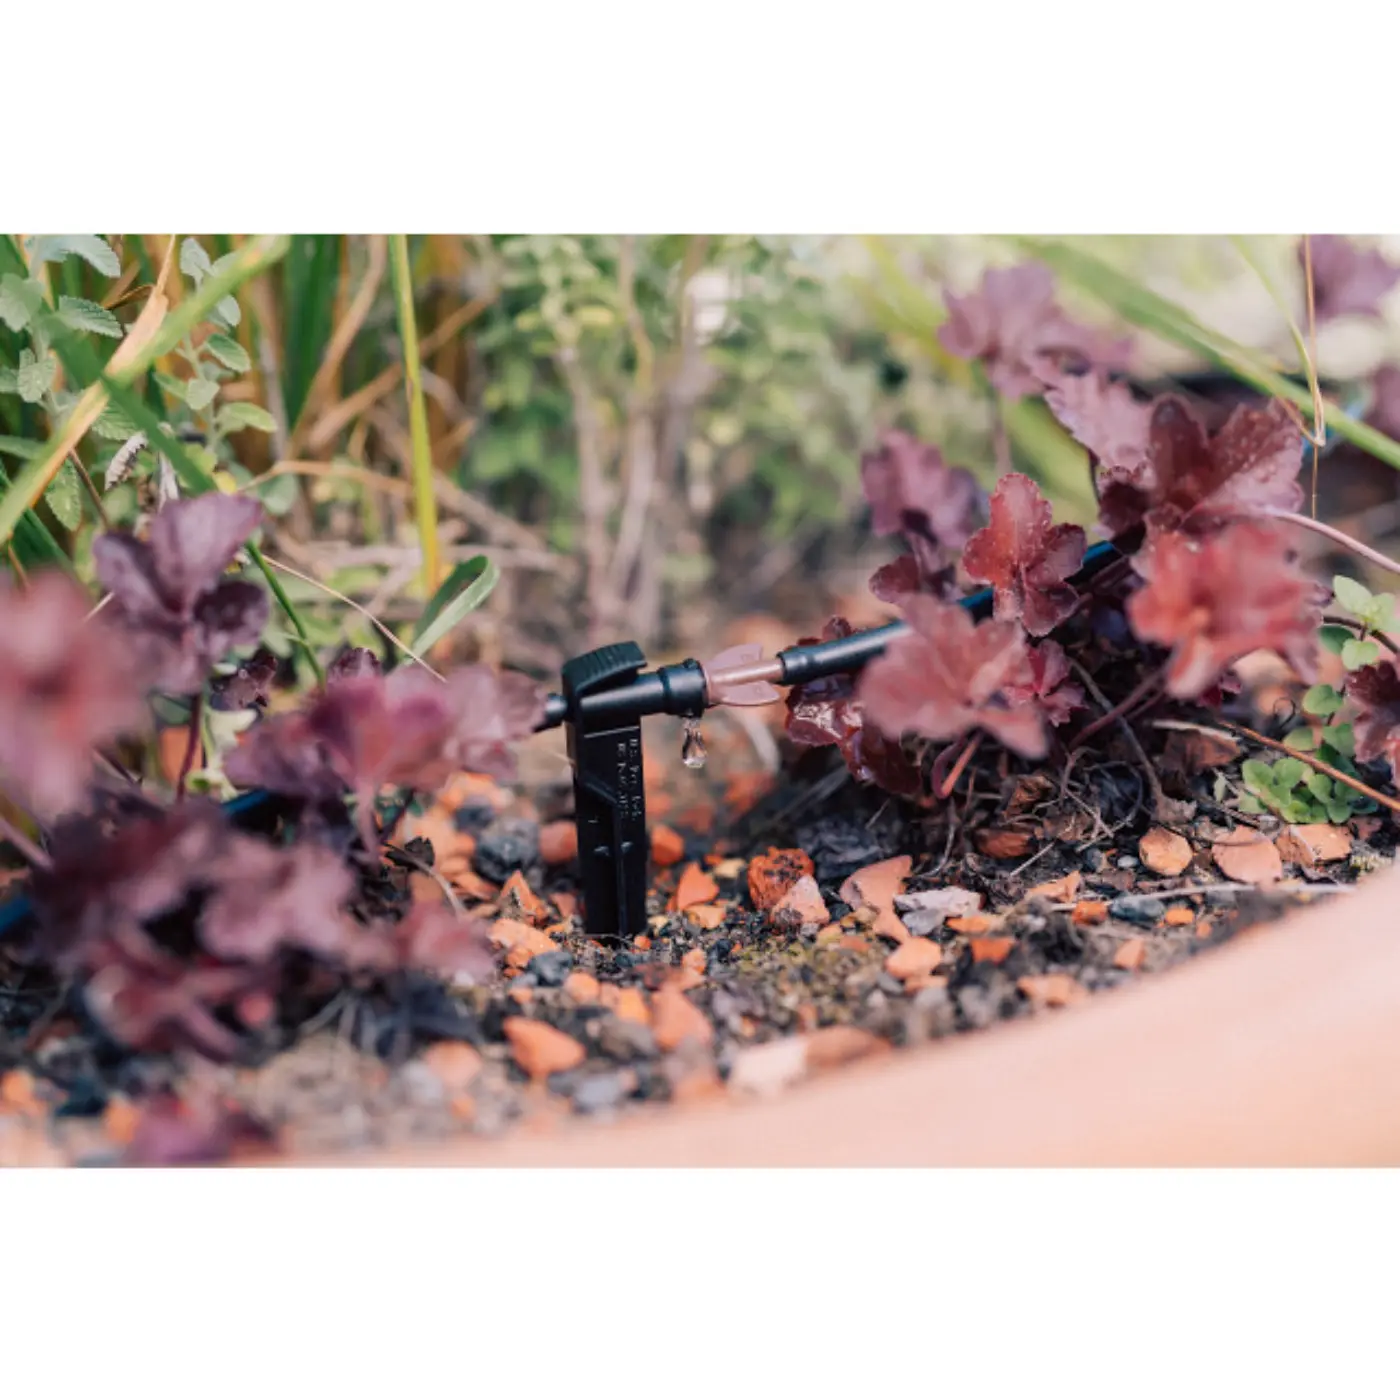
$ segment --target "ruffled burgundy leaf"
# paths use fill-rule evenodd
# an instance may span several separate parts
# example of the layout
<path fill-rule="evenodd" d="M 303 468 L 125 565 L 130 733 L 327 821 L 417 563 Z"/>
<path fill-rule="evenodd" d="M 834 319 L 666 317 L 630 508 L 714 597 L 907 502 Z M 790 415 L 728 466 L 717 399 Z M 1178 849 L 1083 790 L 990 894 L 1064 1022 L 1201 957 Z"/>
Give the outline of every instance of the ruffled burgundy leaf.
<path fill-rule="evenodd" d="M 1347 238 L 1337 235 L 1312 235 L 1310 239 L 1313 271 L 1315 316 L 1319 323 L 1350 315 L 1380 318 L 1380 302 L 1400 278 L 1400 268 L 1390 262 L 1379 250 L 1364 248 Z M 1300 240 L 1298 251 L 1299 267 L 1305 266 L 1303 245 Z"/>
<path fill-rule="evenodd" d="M 868 724 L 861 705 L 855 696 L 856 677 L 849 672 L 810 681 L 791 688 L 786 698 L 785 730 L 792 741 L 805 747 L 838 746 L 849 771 L 858 781 L 874 784 L 898 796 L 916 796 L 922 789 L 921 772 L 899 743 Z M 854 630 L 844 618 L 830 618 L 820 638 L 805 638 L 798 643 L 803 646 L 850 636 Z"/>
<path fill-rule="evenodd" d="M 1005 398 L 1018 399 L 1038 393 L 1067 369 L 1122 363 L 1128 351 L 1128 342 L 1114 341 L 1067 318 L 1055 302 L 1053 274 L 1040 263 L 1029 263 L 1012 268 L 987 270 L 977 292 L 964 296 L 944 295 L 949 314 L 938 335 L 944 348 L 960 358 L 981 360 L 991 383 Z"/>
<path fill-rule="evenodd" d="M 1294 565 L 1287 540 L 1277 528 L 1246 520 L 1205 539 L 1172 533 L 1154 539 L 1138 560 L 1147 583 L 1127 601 L 1128 618 L 1139 638 L 1172 649 L 1166 688 L 1178 698 L 1199 698 L 1238 659 L 1254 650 L 1267 649 L 1283 655 L 1305 679 L 1311 679 L 1316 663 L 1316 632 L 1321 620 L 1317 589 Z"/>
<path fill-rule="evenodd" d="M 1046 737 L 1040 712 L 1034 707 L 1016 704 L 1007 690 L 1034 685 L 1024 632 L 1016 623 L 991 620 L 976 624 L 964 608 L 923 597 L 909 599 L 904 610 L 912 631 L 890 643 L 884 654 L 865 668 L 856 690 L 869 721 L 890 735 L 917 734 L 934 740 L 951 741 L 980 728 L 1025 757 L 1040 757 L 1046 752 Z"/>
<path fill-rule="evenodd" d="M 1298 475 L 1302 462 L 1302 433 L 1277 399 L 1262 407 L 1238 406 L 1217 433 L 1209 436 L 1195 412 L 1181 399 L 1170 395 L 1155 402 L 1150 422 L 1147 455 L 1135 465 L 1111 467 L 1101 478 L 1100 519 L 1106 531 L 1117 536 L 1144 523 L 1153 531 L 1181 529 L 1200 534 L 1218 528 L 1232 516 L 1260 509 L 1296 510 L 1303 500 Z"/>
<path fill-rule="evenodd" d="M 377 676 L 382 674 L 382 666 L 377 656 L 366 648 L 350 647 L 339 654 L 327 668 L 326 679 L 328 686 L 344 681 L 364 676 Z"/>
<path fill-rule="evenodd" d="M 436 788 L 454 771 L 469 770 L 504 779 L 514 776 L 513 744 L 531 734 L 543 715 L 544 695 L 527 677 L 473 665 L 449 674 L 445 683 L 419 668 L 397 670 L 389 675 L 363 674 L 345 677 L 314 698 L 303 711 L 272 717 L 250 731 L 224 764 L 227 775 L 239 786 L 257 786 L 306 800 L 352 792 L 367 807 L 381 787 L 390 784 L 423 789 Z"/>
<path fill-rule="evenodd" d="M 354 890 L 354 882 L 347 867 L 328 850 L 304 844 L 281 849 L 255 839 L 236 837 L 208 867 L 206 874 L 215 888 L 205 904 L 199 922 L 201 944 L 210 952 L 232 962 L 264 963 L 283 949 L 299 949 L 333 959 L 342 956 L 355 937 L 341 909 Z"/>
<path fill-rule="evenodd" d="M 873 595 L 881 601 L 898 606 L 910 595 L 924 591 L 924 579 L 915 556 L 911 554 L 904 554 L 878 569 L 870 577 L 869 586 Z"/>
<path fill-rule="evenodd" d="M 1393 778 L 1400 780 L 1400 671 L 1392 657 L 1357 670 L 1350 675 L 1346 684 L 1346 694 L 1359 708 L 1353 723 L 1356 759 L 1365 762 L 1383 759 L 1390 765 Z"/>
<path fill-rule="evenodd" d="M 1001 478 L 991 500 L 989 525 L 971 538 L 964 552 L 963 563 L 969 577 L 993 586 L 995 618 L 1007 621 L 1019 619 L 1033 636 L 1044 636 L 1075 612 L 1080 602 L 1075 588 L 1065 581 L 1082 566 L 1086 540 L 1083 529 L 1072 525 L 1054 525 L 1052 508 L 1033 481 L 1017 472 Z"/>
<path fill-rule="evenodd" d="M 1047 639 L 1029 650 L 1030 683 L 1026 685 L 1008 684 L 1005 688 L 1006 697 L 1014 704 L 1024 703 L 1037 707 L 1051 726 L 1058 727 L 1064 725 L 1074 712 L 1085 707 L 1085 696 L 1082 687 L 1072 679 L 1069 658 L 1057 642 Z"/>
<path fill-rule="evenodd" d="M 80 586 L 59 573 L 45 572 L 34 575 L 24 590 L 0 579 L 0 782 L 33 813 L 48 819 L 83 805 L 90 782 L 94 750 L 123 735 L 144 729 L 148 722 L 141 681 L 125 643 L 102 614 L 86 622 L 93 603 Z"/>
<path fill-rule="evenodd" d="M 394 962 L 401 968 L 422 970 L 439 976 L 476 982 L 487 981 L 496 969 L 489 922 L 479 918 L 458 916 L 442 905 L 417 904 L 387 932 Z"/>
<path fill-rule="evenodd" d="M 1098 371 L 1078 376 L 1065 376 L 1046 392 L 1045 399 L 1054 416 L 1102 467 L 1124 471 L 1136 467 L 1147 454 L 1152 406 L 1137 399 L 1128 386 Z"/>
<path fill-rule="evenodd" d="M 241 663 L 232 674 L 213 678 L 210 685 L 211 706 L 221 711 L 235 711 L 265 706 L 270 698 L 270 689 L 278 667 L 277 657 L 267 648 L 260 648 L 252 657 Z"/>
<path fill-rule="evenodd" d="M 871 583 L 888 602 L 901 595 L 902 585 L 915 579 L 917 590 L 943 596 L 951 586 L 957 556 L 985 516 L 985 496 L 975 478 L 964 469 L 947 467 L 939 450 L 901 431 L 883 433 L 877 449 L 864 455 L 861 465 L 862 490 L 872 510 L 872 530 L 879 536 L 903 534 L 912 552 L 911 562 L 898 561 L 877 572 Z"/>
<path fill-rule="evenodd" d="M 253 583 L 222 579 L 223 571 L 262 519 L 262 506 L 249 498 L 213 494 L 166 503 L 152 521 L 149 542 L 119 532 L 100 536 L 93 544 L 93 559 L 100 583 L 114 596 L 114 617 L 125 627 L 156 688 L 175 694 L 194 694 L 202 688 L 210 670 L 231 648 L 255 643 L 268 619 L 268 601 L 262 589 Z"/>
<path fill-rule="evenodd" d="M 189 609 L 202 594 L 215 587 L 239 550 L 263 520 L 263 507 L 251 497 L 211 492 L 200 496 L 169 502 L 152 519 L 149 536 L 152 571 L 170 608 L 177 611 Z"/>

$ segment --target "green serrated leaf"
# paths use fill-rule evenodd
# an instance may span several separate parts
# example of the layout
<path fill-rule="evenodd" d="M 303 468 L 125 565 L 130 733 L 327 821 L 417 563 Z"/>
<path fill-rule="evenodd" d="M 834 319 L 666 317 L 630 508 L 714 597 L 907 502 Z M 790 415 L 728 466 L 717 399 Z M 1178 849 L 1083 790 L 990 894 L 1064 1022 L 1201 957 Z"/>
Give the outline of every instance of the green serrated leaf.
<path fill-rule="evenodd" d="M 98 304 L 88 299 L 60 295 L 58 317 L 63 324 L 74 330 L 120 339 L 124 333 L 120 322 L 112 313 Z"/>
<path fill-rule="evenodd" d="M 1336 624 L 1327 624 L 1320 628 L 1318 634 L 1319 641 L 1323 648 L 1333 654 L 1340 654 L 1344 644 L 1355 635 L 1350 629 Z"/>
<path fill-rule="evenodd" d="M 21 358 L 17 376 L 17 392 L 26 403 L 38 403 L 53 385 L 57 368 L 55 360 L 48 354 L 38 360 L 30 349 L 21 351 Z"/>
<path fill-rule="evenodd" d="M 179 262 L 181 272 L 192 280 L 198 288 L 205 276 L 212 272 L 212 264 L 207 253 L 196 239 L 187 236 L 181 243 Z"/>
<path fill-rule="evenodd" d="M 1354 756 L 1355 746 L 1353 726 L 1350 722 L 1329 726 L 1323 733 L 1323 740 L 1339 754 L 1349 758 Z"/>
<path fill-rule="evenodd" d="M 1253 814 L 1261 814 L 1268 810 L 1257 798 L 1249 794 L 1245 794 L 1238 799 L 1238 809 L 1242 812 Z"/>
<path fill-rule="evenodd" d="M 65 528 L 71 531 L 77 528 L 82 519 L 82 487 L 77 473 L 71 462 L 64 461 L 46 491 L 44 498 L 54 515 Z"/>
<path fill-rule="evenodd" d="M 1325 717 L 1335 713 L 1343 707 L 1344 697 L 1329 685 L 1317 684 L 1309 688 L 1302 698 L 1302 707 L 1306 713 L 1320 717 Z"/>
<path fill-rule="evenodd" d="M 98 272 L 111 278 L 120 274 L 120 261 L 114 251 L 102 236 L 86 234 L 71 235 L 37 235 L 30 242 L 31 263 L 35 265 L 50 262 L 61 262 L 71 256 L 79 256 Z"/>
<path fill-rule="evenodd" d="M 497 584 L 500 576 L 499 567 L 485 556 L 478 555 L 456 566 L 439 587 L 425 609 L 415 629 L 414 638 L 415 650 L 428 651 L 470 612 L 481 606 Z"/>
<path fill-rule="evenodd" d="M 103 440 L 124 442 L 138 431 L 137 427 L 121 409 L 109 402 L 93 425 L 92 432 Z"/>
<path fill-rule="evenodd" d="M 1305 778 L 1309 771 L 1308 767 L 1301 760 L 1284 757 L 1277 760 L 1272 766 L 1272 779 L 1271 786 L 1277 791 L 1289 791 Z"/>
<path fill-rule="evenodd" d="M 1373 596 L 1365 586 L 1355 580 L 1343 575 L 1336 575 L 1333 580 L 1333 591 L 1338 603 L 1359 616 L 1373 603 Z"/>
<path fill-rule="evenodd" d="M 1386 631 L 1392 626 L 1395 601 L 1394 595 L 1386 593 L 1375 594 L 1362 619 L 1370 631 Z"/>
<path fill-rule="evenodd" d="M 217 395 L 220 387 L 217 382 L 200 378 L 196 378 L 189 381 L 186 387 L 185 397 L 188 405 L 194 412 L 201 412 L 211 404 Z"/>
<path fill-rule="evenodd" d="M 1301 752 L 1311 752 L 1317 749 L 1318 739 L 1312 730 L 1308 728 L 1301 728 L 1291 732 L 1284 737 L 1283 742 L 1288 748 Z"/>
<path fill-rule="evenodd" d="M 1381 654 L 1380 645 L 1372 640 L 1352 638 L 1343 645 L 1340 653 L 1343 664 L 1350 670 L 1355 670 L 1375 662 Z"/>
<path fill-rule="evenodd" d="M 0 318 L 12 331 L 19 332 L 25 328 L 36 311 L 42 306 L 44 298 L 41 286 L 32 279 L 22 278 L 13 273 L 7 273 L 0 281 Z"/>
<path fill-rule="evenodd" d="M 230 296 L 222 299 L 217 303 L 210 318 L 230 331 L 236 328 L 241 322 L 241 309 L 236 297 Z"/>
<path fill-rule="evenodd" d="M 209 336 L 204 343 L 204 347 L 226 368 L 238 374 L 246 373 L 251 367 L 251 362 L 247 353 L 236 340 L 226 334 L 216 333 Z"/>
<path fill-rule="evenodd" d="M 224 404 L 218 412 L 217 425 L 220 433 L 227 435 L 248 427 L 269 433 L 275 432 L 276 422 L 267 410 L 258 405 L 242 401 Z"/>
<path fill-rule="evenodd" d="M 1324 802 L 1332 797 L 1332 781 L 1326 774 L 1314 771 L 1307 778 L 1305 784 L 1308 791 L 1316 798 Z"/>
<path fill-rule="evenodd" d="M 1289 798 L 1280 805 L 1279 811 L 1285 820 L 1297 824 L 1305 824 L 1312 820 L 1315 814 L 1315 810 L 1312 803 L 1301 799 Z"/>
<path fill-rule="evenodd" d="M 1243 762 L 1241 769 L 1241 776 L 1249 790 L 1262 795 L 1270 790 L 1272 783 L 1272 774 L 1269 765 L 1259 760 L 1250 759 Z"/>
<path fill-rule="evenodd" d="M 1343 825 L 1349 820 L 1352 814 L 1352 809 L 1349 802 L 1330 802 L 1326 804 L 1327 818 L 1332 824 Z"/>
<path fill-rule="evenodd" d="M 8 436 L 0 436 L 0 454 L 4 454 L 23 460 L 28 460 L 37 455 L 45 447 L 44 443 Z"/>
<path fill-rule="evenodd" d="M 185 402 L 187 382 L 160 371 L 156 371 L 153 376 L 160 388 L 170 397 L 180 404 Z"/>
<path fill-rule="evenodd" d="M 1358 794 L 1354 794 L 1351 801 L 1352 811 L 1358 815 L 1369 815 L 1379 810 L 1379 805 L 1374 799 Z"/>

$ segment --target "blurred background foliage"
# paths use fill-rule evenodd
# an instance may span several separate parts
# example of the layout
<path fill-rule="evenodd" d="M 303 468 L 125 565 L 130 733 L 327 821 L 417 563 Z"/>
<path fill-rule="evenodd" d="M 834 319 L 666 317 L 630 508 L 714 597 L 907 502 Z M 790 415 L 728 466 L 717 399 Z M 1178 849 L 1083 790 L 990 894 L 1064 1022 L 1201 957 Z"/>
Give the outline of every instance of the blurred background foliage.
<path fill-rule="evenodd" d="M 937 343 L 945 289 L 968 291 L 988 264 L 1019 260 L 1010 240 L 962 237 L 431 235 L 407 240 L 430 460 L 416 462 L 404 381 L 404 326 L 395 308 L 387 238 L 312 234 L 283 239 L 273 262 L 242 283 L 132 387 L 224 489 L 255 490 L 272 514 L 267 551 L 303 576 L 283 580 L 315 646 L 377 642 L 369 622 L 324 590 L 344 595 L 407 638 L 425 603 L 414 473 L 430 476 L 444 573 L 485 553 L 500 569 L 500 582 L 472 625 L 439 645 L 547 674 L 587 644 L 627 635 L 664 648 L 706 650 L 731 618 L 762 612 L 809 633 L 836 607 L 873 620 L 863 580 L 895 547 L 869 540 L 859 485 L 859 458 L 885 427 L 910 429 L 989 482 L 1008 462 L 1038 478 L 1066 520 L 1094 515 L 1084 456 L 1036 401 L 1002 404 Z M 1293 371 L 1286 321 L 1257 273 L 1225 237 L 1068 239 Z M 82 572 L 99 519 L 132 526 L 169 481 L 160 452 L 140 451 L 122 481 L 105 482 L 137 425 L 110 403 L 14 533 L 9 561 L 22 570 L 58 550 Z M 169 236 L 112 235 L 75 248 L 9 240 L 100 357 L 110 354 L 141 312 L 170 250 Z M 25 267 L 16 267 L 0 330 L 0 460 L 9 481 L 50 440 L 84 387 L 23 312 Z M 249 244 L 237 234 L 181 236 L 167 292 L 174 311 Z M 1325 329 L 1323 367 L 1361 375 L 1397 351 L 1393 320 Z M 1296 239 L 1252 239 L 1255 258 L 1297 297 Z M 1138 334 L 1138 368 L 1167 374 L 1195 366 L 1190 351 Z M 1079 318 L 1124 330 L 1101 301 L 1062 284 L 1061 301 Z M 279 618 L 268 641 L 289 658 L 293 643 Z"/>

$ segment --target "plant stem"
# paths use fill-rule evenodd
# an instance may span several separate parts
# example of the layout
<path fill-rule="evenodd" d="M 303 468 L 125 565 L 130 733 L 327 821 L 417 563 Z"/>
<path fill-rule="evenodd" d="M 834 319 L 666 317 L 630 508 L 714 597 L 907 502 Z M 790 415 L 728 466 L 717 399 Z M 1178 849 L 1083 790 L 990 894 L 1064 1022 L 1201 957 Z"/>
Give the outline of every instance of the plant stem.
<path fill-rule="evenodd" d="M 1072 747 L 1078 749 L 1091 737 L 1107 726 L 1118 721 L 1154 688 L 1160 682 L 1160 671 L 1152 671 L 1121 701 L 1112 707 L 1081 667 L 1071 661 L 1090 690 L 1091 695 L 1104 707 L 1105 712 L 1097 719 L 1089 723 L 1074 739 Z"/>
<path fill-rule="evenodd" d="M 249 541 L 246 546 L 250 558 L 262 573 L 269 587 L 292 627 L 307 656 L 318 684 L 324 686 L 325 674 L 300 617 L 269 563 L 255 543 Z"/>
<path fill-rule="evenodd" d="M 943 780 L 938 785 L 935 794 L 939 800 L 945 800 L 950 796 L 967 765 L 978 749 L 983 737 L 982 731 L 976 731 L 963 747 L 961 752 Z"/>
<path fill-rule="evenodd" d="M 1342 546 L 1354 554 L 1391 573 L 1400 574 L 1400 563 L 1386 555 L 1358 541 L 1340 529 L 1310 517 L 1293 512 L 1274 509 L 1266 509 L 1251 513 L 1289 523 L 1314 532 Z"/>
<path fill-rule="evenodd" d="M 175 801 L 177 805 L 183 802 L 188 778 L 193 768 L 195 756 L 200 744 L 204 697 L 202 690 L 193 699 L 189 715 L 187 744 L 177 779 L 175 794 Z"/>
<path fill-rule="evenodd" d="M 425 598 L 432 598 L 440 579 L 436 502 L 433 487 L 433 465 L 421 376 L 420 352 L 417 334 L 407 239 L 406 234 L 391 234 L 390 239 L 391 264 L 397 314 L 403 348 L 405 387 L 410 423 L 415 514 L 423 560 L 423 590 Z"/>
<path fill-rule="evenodd" d="M 1400 645 L 1385 633 L 1371 629 L 1354 619 L 1332 614 L 1324 614 L 1323 623 L 1346 627 L 1360 634 L 1362 638 L 1370 637 L 1382 643 L 1394 654 L 1400 654 Z"/>

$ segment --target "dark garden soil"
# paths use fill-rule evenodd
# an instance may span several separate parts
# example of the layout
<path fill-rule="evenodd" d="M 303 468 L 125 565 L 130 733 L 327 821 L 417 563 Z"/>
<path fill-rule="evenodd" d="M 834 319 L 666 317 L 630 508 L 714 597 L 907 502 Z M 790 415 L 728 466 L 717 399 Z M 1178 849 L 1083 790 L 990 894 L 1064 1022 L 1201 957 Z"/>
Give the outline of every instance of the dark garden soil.
<path fill-rule="evenodd" d="M 0 1162 L 9 1165 L 197 1162 L 349 1152 L 468 1134 L 556 1131 L 714 1096 L 769 1095 L 858 1059 L 1028 1016 L 1071 1014 L 1074 1004 L 1203 953 L 1324 893 L 1341 898 L 1358 876 L 1392 861 L 1396 835 L 1389 816 L 1354 819 L 1348 827 L 1290 827 L 1225 811 L 1216 794 L 1236 791 L 1249 746 L 1217 730 L 1142 728 L 1147 753 L 1110 740 L 1067 767 L 1064 754 L 1029 769 L 994 751 L 973 764 L 951 803 L 923 813 L 853 783 L 833 750 L 810 751 L 776 780 L 754 766 L 752 736 L 718 721 L 709 727 L 711 763 L 698 775 L 677 764 L 678 726 L 657 720 L 647 741 L 654 872 L 649 931 L 622 949 L 587 940 L 577 915 L 567 774 L 555 735 L 526 746 L 527 782 L 514 792 L 466 774 L 408 819 L 389 855 L 379 899 L 456 903 L 492 920 L 496 975 L 460 988 L 426 976 L 402 984 L 397 993 L 343 991 L 300 1023 L 271 1025 L 244 1064 L 215 1066 L 197 1057 L 129 1056 L 101 1038 L 61 987 L 12 968 L 0 980 L 0 1020 L 11 1066 L 0 1079 Z M 1166 805 L 1155 816 L 1143 759 L 1159 774 Z"/>

